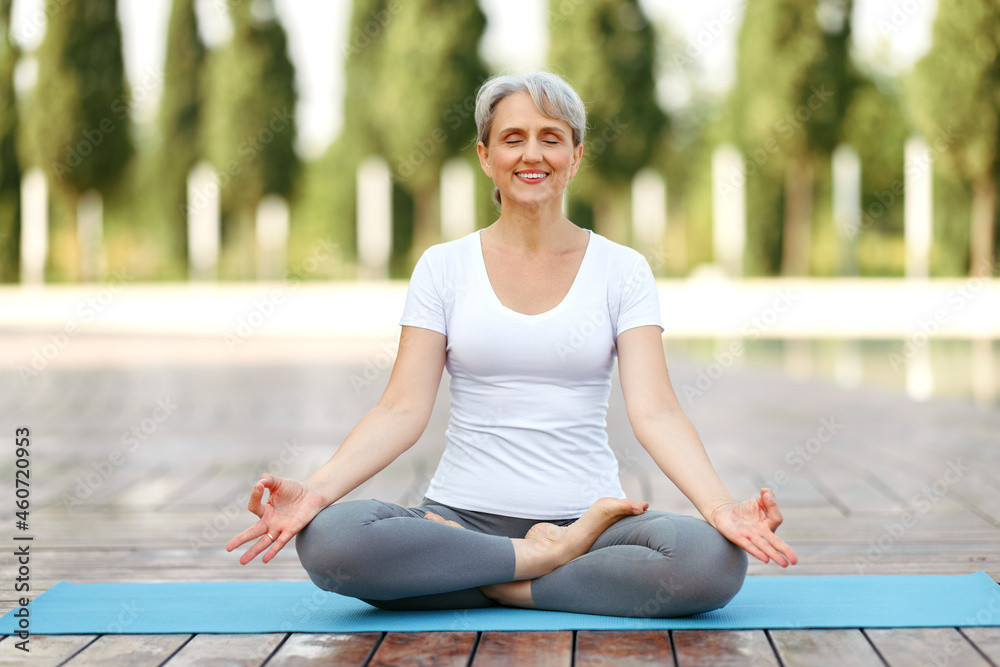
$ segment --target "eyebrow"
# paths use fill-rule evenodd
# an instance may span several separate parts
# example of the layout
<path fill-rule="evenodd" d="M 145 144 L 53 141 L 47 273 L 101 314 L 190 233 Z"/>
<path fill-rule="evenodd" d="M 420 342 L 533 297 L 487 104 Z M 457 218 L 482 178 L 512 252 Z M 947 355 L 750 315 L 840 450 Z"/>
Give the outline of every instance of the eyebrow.
<path fill-rule="evenodd" d="M 548 132 L 557 133 L 565 137 L 566 133 L 562 128 L 555 126 L 548 126 L 540 128 L 541 133 Z M 522 128 L 510 127 L 502 130 L 497 134 L 502 135 L 514 132 L 525 133 L 525 132 Z"/>

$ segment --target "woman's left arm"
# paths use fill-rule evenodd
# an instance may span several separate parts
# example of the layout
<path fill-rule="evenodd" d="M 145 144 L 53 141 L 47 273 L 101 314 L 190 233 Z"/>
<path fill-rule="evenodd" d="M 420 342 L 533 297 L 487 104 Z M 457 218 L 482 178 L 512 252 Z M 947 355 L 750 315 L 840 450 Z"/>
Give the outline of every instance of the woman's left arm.
<path fill-rule="evenodd" d="M 664 355 L 659 326 L 640 326 L 622 332 L 617 339 L 619 373 L 628 416 L 636 437 L 657 465 L 693 504 L 706 520 L 728 539 L 765 563 L 772 559 L 783 567 L 797 562 L 795 551 L 773 533 L 783 520 L 770 489 L 762 489 L 760 496 L 738 503 L 728 491 L 711 462 L 696 430 L 681 408 L 671 384 Z"/>

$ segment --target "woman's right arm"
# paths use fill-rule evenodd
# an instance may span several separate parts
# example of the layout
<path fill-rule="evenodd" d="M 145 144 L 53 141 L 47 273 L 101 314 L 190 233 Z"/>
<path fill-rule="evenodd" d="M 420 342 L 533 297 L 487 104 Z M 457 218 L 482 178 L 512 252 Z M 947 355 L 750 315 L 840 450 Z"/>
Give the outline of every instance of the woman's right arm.
<path fill-rule="evenodd" d="M 376 406 L 362 417 L 327 463 L 305 481 L 305 486 L 321 495 L 329 506 L 368 480 L 416 443 L 428 424 L 444 368 L 446 339 L 444 335 L 427 329 L 403 326 L 397 356 L 386 388 Z"/>
<path fill-rule="evenodd" d="M 229 541 L 226 549 L 231 551 L 253 540 L 259 540 L 239 559 L 244 565 L 266 550 L 263 561 L 268 562 L 320 511 L 343 497 L 382 470 L 418 440 L 429 421 L 444 368 L 446 336 L 431 330 L 403 325 L 397 356 L 386 388 L 375 407 L 363 416 L 330 459 L 303 483 L 264 475 L 251 492 L 248 509 L 260 518 L 255 524 Z M 269 493 L 267 502 L 262 502 L 265 488 Z"/>

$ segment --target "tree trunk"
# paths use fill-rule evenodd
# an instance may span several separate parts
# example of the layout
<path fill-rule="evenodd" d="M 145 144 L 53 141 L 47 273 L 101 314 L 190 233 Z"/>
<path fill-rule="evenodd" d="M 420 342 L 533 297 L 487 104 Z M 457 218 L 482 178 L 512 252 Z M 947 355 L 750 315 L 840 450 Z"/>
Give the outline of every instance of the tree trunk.
<path fill-rule="evenodd" d="M 414 223 L 412 239 L 410 248 L 411 264 L 415 264 L 421 253 L 428 247 L 441 241 L 438 190 L 436 186 L 432 185 L 413 192 L 414 214 Z"/>
<path fill-rule="evenodd" d="M 803 156 L 791 160 L 786 168 L 785 201 L 785 214 L 783 234 L 782 265 L 782 274 L 789 276 L 801 276 L 808 275 L 810 259 L 813 194 L 813 177 L 812 164 L 808 157 Z"/>
<path fill-rule="evenodd" d="M 994 274 L 995 260 L 994 253 L 997 216 L 997 182 L 994 174 L 990 173 L 973 183 L 973 197 L 970 240 L 970 276 L 990 276 Z"/>
<path fill-rule="evenodd" d="M 629 193 L 627 188 L 610 188 L 606 194 L 596 199 L 593 206 L 594 216 L 594 231 L 614 242 L 626 245 L 630 244 Z"/>

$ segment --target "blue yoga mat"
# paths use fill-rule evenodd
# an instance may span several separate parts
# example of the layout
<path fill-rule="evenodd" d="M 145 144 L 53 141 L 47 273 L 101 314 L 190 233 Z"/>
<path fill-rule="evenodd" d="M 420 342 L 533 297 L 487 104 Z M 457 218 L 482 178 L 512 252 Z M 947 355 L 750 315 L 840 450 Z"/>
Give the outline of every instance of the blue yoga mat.
<path fill-rule="evenodd" d="M 229 582 L 76 584 L 60 582 L 28 605 L 31 634 L 98 634 L 314 632 L 502 630 L 558 630 L 735 629 L 951 627 L 1000 625 L 1000 587 L 983 572 L 968 575 L 894 576 L 819 576 L 749 577 L 735 599 L 723 609 L 683 618 L 663 619 L 638 619 L 499 607 L 448 611 L 392 612 L 379 610 L 357 600 L 318 590 L 311 582 Z M 0 634 L 12 634 L 18 630 L 17 608 L 0 619 Z"/>

